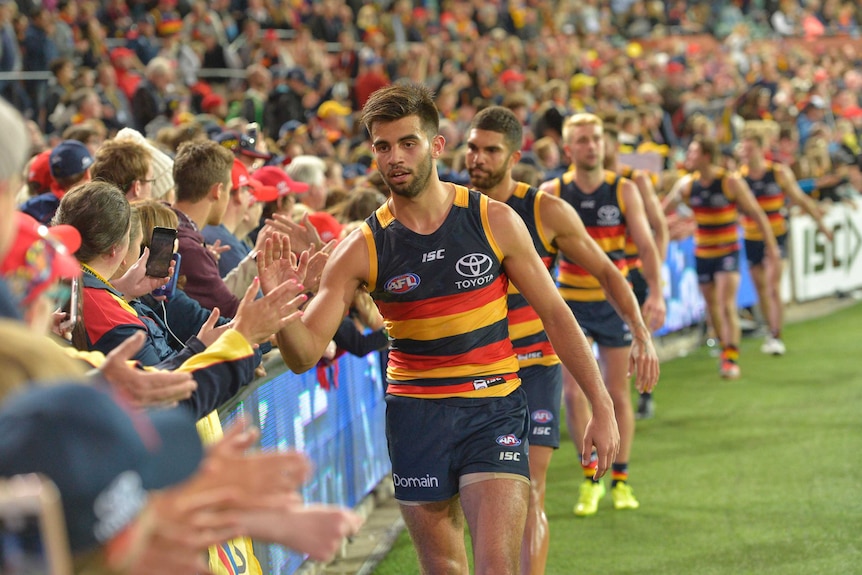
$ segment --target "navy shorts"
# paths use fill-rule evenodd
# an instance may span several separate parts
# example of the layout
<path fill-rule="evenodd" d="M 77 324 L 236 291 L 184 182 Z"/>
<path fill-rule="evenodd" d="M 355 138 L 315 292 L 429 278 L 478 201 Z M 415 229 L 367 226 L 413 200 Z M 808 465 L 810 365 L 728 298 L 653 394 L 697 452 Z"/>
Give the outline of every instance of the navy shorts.
<path fill-rule="evenodd" d="M 459 492 L 460 477 L 472 473 L 497 473 L 517 475 L 529 479 L 528 445 L 527 435 L 529 427 L 526 393 L 521 387 L 505 397 L 423 399 L 386 394 L 386 431 L 396 499 L 405 502 L 447 501 Z"/>
<path fill-rule="evenodd" d="M 699 284 L 706 284 L 714 282 L 715 273 L 728 272 L 739 272 L 739 265 L 740 255 L 738 250 L 727 255 L 715 258 L 696 258 L 696 271 Z"/>
<path fill-rule="evenodd" d="M 751 240 L 745 239 L 745 247 L 746 257 L 750 266 L 756 266 L 761 264 L 765 256 L 765 242 L 758 240 Z M 782 259 L 787 257 L 786 249 L 787 237 L 786 233 L 776 237 L 777 242 L 780 254 Z"/>
<path fill-rule="evenodd" d="M 630 268 L 628 278 L 631 285 L 639 306 L 642 306 L 647 298 L 649 293 L 648 285 L 642 273 L 640 268 Z"/>
<path fill-rule="evenodd" d="M 587 302 L 566 301 L 586 336 L 594 340 L 599 346 L 610 347 L 627 347 L 631 345 L 633 339 L 629 328 L 609 302 L 605 301 Z"/>
<path fill-rule="evenodd" d="M 562 390 L 562 372 L 561 363 L 552 366 L 536 365 L 526 367 L 519 370 L 519 376 L 522 381 L 522 386 L 526 393 L 530 419 L 530 429 L 529 440 L 530 444 L 558 448 L 560 443 L 560 414 Z"/>

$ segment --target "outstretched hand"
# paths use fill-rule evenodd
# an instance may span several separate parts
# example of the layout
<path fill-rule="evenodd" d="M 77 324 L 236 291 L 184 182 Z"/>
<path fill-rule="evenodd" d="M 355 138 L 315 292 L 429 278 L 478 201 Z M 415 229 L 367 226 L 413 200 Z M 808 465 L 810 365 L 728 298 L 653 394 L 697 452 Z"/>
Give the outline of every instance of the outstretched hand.
<path fill-rule="evenodd" d="M 337 243 L 336 240 L 331 240 L 318 251 L 310 254 L 305 272 L 305 285 L 307 290 L 316 294 L 319 290 L 322 274 L 331 253 Z M 303 252 L 304 255 L 310 252 Z"/>
<path fill-rule="evenodd" d="M 241 334 L 251 343 L 261 343 L 294 321 L 298 320 L 301 316 L 300 306 L 308 299 L 306 295 L 302 294 L 303 286 L 292 279 L 286 280 L 270 290 L 263 297 L 255 299 L 260 287 L 260 278 L 255 278 L 247 290 L 238 308 L 237 314 L 229 325 Z"/>
<path fill-rule="evenodd" d="M 220 316 L 220 308 L 214 307 L 207 319 L 200 329 L 196 337 L 207 347 L 213 343 L 226 331 L 230 328 L 230 324 L 224 324 L 217 327 L 216 324 Z"/>
<path fill-rule="evenodd" d="M 321 250 L 324 244 L 316 229 L 309 219 L 308 214 L 304 215 L 303 220 L 301 224 L 295 222 L 288 216 L 283 214 L 275 213 L 271 219 L 267 219 L 265 223 L 273 227 L 275 231 L 285 234 L 290 237 L 292 248 L 298 252 L 309 250 Z"/>
<path fill-rule="evenodd" d="M 297 259 L 291 248 L 292 244 L 289 237 L 280 233 L 273 233 L 263 244 L 257 256 L 258 273 L 262 291 L 267 294 L 279 285 L 287 281 L 293 281 L 300 285 L 304 284 L 309 262 L 309 254 L 303 251 Z"/>

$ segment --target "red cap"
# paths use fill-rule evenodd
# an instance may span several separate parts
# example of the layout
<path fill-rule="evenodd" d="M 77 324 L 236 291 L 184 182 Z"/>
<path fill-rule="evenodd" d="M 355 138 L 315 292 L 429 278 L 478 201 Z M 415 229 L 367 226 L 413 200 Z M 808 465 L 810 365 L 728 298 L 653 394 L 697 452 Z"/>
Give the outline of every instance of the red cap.
<path fill-rule="evenodd" d="M 500 81 L 504 84 L 512 82 L 523 82 L 526 78 L 523 74 L 513 69 L 508 69 L 501 73 L 500 77 Z"/>
<path fill-rule="evenodd" d="M 340 239 L 343 228 L 342 224 L 327 212 L 313 212 L 308 215 L 310 221 L 317 231 L 323 242 L 328 242 L 334 239 Z"/>
<path fill-rule="evenodd" d="M 213 110 L 219 106 L 225 103 L 225 99 L 219 95 L 215 93 L 209 93 L 202 99 L 201 104 L 201 110 L 205 113 L 212 113 Z"/>
<path fill-rule="evenodd" d="M 22 212 L 16 212 L 17 235 L 14 242 L 2 263 L 0 270 L 12 289 L 22 300 L 24 304 L 30 303 L 57 280 L 74 278 L 81 276 L 81 265 L 72 254 L 81 246 L 81 237 L 77 229 L 69 225 L 46 227 L 30 216 Z"/>
<path fill-rule="evenodd" d="M 255 172 L 254 177 L 266 186 L 270 186 L 275 187 L 278 191 L 280 196 L 284 196 L 293 193 L 303 193 L 307 192 L 310 186 L 306 183 L 295 181 L 288 176 L 285 171 L 280 168 L 273 166 L 264 166 Z"/>
<path fill-rule="evenodd" d="M 33 182 L 37 184 L 40 188 L 39 193 L 43 193 L 54 190 L 60 190 L 50 171 L 50 159 L 51 149 L 42 152 L 34 157 L 30 165 L 27 178 L 28 183 Z"/>
<path fill-rule="evenodd" d="M 684 71 L 684 67 L 683 64 L 677 61 L 670 61 L 667 66 L 667 73 L 679 73 Z"/>
<path fill-rule="evenodd" d="M 232 190 L 237 190 L 241 187 L 249 185 L 250 178 L 246 166 L 235 157 L 231 173 Z"/>
<path fill-rule="evenodd" d="M 132 50 L 124 46 L 120 46 L 115 48 L 110 51 L 110 58 L 115 61 L 123 57 L 133 57 L 137 54 Z"/>
<path fill-rule="evenodd" d="M 280 195 L 278 189 L 273 186 L 267 186 L 255 178 L 249 178 L 248 185 L 251 193 L 257 202 L 269 202 L 277 200 Z"/>

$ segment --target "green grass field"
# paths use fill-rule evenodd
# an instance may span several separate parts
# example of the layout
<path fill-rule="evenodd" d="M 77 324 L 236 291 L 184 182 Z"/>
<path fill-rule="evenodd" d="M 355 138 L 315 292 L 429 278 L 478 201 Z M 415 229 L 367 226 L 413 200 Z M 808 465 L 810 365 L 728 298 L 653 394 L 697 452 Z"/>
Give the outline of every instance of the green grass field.
<path fill-rule="evenodd" d="M 862 573 L 862 329 L 862 305 L 856 305 L 826 317 L 788 326 L 784 335 L 789 354 L 780 358 L 761 355 L 757 339 L 743 340 L 741 361 L 742 379 L 730 382 L 719 379 L 715 361 L 704 347 L 684 358 L 665 363 L 656 396 L 656 419 L 639 422 L 630 467 L 630 479 L 642 506 L 637 511 L 614 511 L 608 494 L 595 517 L 582 519 L 571 515 L 581 475 L 569 438 L 555 455 L 548 478 L 547 508 L 552 535 L 547 574 L 671 574 L 841 575 Z M 407 575 L 419 572 L 409 537 L 404 533 L 374 573 L 381 575 Z"/>

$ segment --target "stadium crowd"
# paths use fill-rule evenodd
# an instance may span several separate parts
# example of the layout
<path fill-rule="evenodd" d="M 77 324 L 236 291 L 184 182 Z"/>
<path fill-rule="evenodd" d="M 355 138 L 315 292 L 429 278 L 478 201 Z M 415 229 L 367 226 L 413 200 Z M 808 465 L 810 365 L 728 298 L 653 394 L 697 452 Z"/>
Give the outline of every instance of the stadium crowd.
<path fill-rule="evenodd" d="M 753 145 L 765 160 L 785 165 L 803 190 L 821 202 L 852 201 L 862 185 L 862 86 L 860 30 L 862 6 L 842 0 L 657 1 L 633 0 L 442 2 L 439 7 L 403 0 L 381 3 L 342 0 L 296 3 L 267 0 L 49 1 L 0 0 L 0 93 L 12 106 L 1 106 L 1 209 L 2 329 L 22 347 L 6 350 L 0 365 L 18 366 L 0 390 L 0 476 L 37 470 L 52 475 L 64 497 L 87 484 L 79 499 L 63 499 L 67 515 L 75 517 L 101 493 L 137 499 L 125 517 L 86 517 L 68 531 L 79 562 L 144 573 L 168 546 L 174 574 L 201 571 L 201 552 L 218 541 L 249 536 L 282 544 L 322 560 L 332 556 L 342 537 L 355 533 L 361 521 L 347 509 L 299 504 L 297 489 L 307 477 L 308 463 L 302 454 L 249 452 L 256 434 L 237 428 L 222 432 L 215 410 L 261 373 L 260 356 L 297 321 L 308 298 L 314 297 L 332 247 L 385 202 L 390 191 L 378 171 L 360 111 L 376 89 L 406 81 L 432 89 L 446 146 L 437 160 L 441 181 L 470 185 L 467 135 L 477 113 L 497 104 L 513 112 L 523 128 L 523 146 L 511 178 L 535 186 L 564 174 L 571 164 L 563 124 L 575 113 L 592 113 L 614 130 L 621 164 L 634 157 L 650 158 L 659 197 L 669 193 L 684 173 L 686 150 L 707 140 L 718 144 L 711 163 L 732 170 L 751 162 Z M 187 417 L 147 416 L 156 431 L 186 434 L 175 446 L 162 435 L 162 456 L 187 458 L 187 470 L 145 469 L 104 466 L 97 478 L 51 454 L 88 446 L 81 426 L 93 421 L 95 404 L 117 413 L 103 433 L 115 433 L 148 459 L 152 450 L 128 425 L 129 410 L 178 405 Z M 362 355 L 387 345 L 387 331 L 367 293 L 359 292 L 324 358 L 328 361 L 345 351 Z M 166 274 L 146 273 L 156 228 L 176 229 L 176 254 Z M 69 386 L 18 393 L 30 381 L 57 377 L 97 379 L 100 396 Z M 81 418 L 53 434 L 26 422 L 61 411 L 63 405 L 74 405 Z M 667 215 L 671 240 L 691 235 L 697 223 L 683 212 Z M 66 279 L 80 284 L 81 318 L 72 306 L 56 313 L 59 302 L 73 300 Z M 261 471 L 254 485 L 238 475 L 235 461 Z M 169 296 L 151 294 L 176 273 L 180 277 Z M 129 468 L 144 477 L 139 485 L 116 482 Z M 187 435 L 194 422 L 209 451 Z M 76 355 L 56 343 L 57 334 L 74 345 Z M 209 568 L 217 571 L 219 556 L 210 554 Z M 68 447 L 52 440 L 66 434 Z M 814 216 L 818 210 L 798 200 Z"/>

